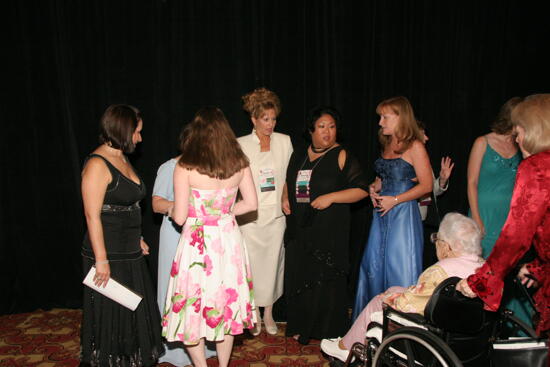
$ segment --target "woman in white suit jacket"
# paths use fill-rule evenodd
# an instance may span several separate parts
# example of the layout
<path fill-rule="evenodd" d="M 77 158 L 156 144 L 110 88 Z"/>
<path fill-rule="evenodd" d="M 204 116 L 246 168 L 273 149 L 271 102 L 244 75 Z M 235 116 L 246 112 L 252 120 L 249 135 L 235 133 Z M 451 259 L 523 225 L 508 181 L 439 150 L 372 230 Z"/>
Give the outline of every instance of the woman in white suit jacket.
<path fill-rule="evenodd" d="M 288 212 L 288 201 L 282 204 L 283 192 L 286 188 L 285 183 L 288 163 L 293 150 L 289 136 L 274 132 L 275 125 L 280 111 L 280 101 L 275 93 L 264 88 L 260 88 L 242 97 L 244 103 L 243 107 L 249 114 L 254 127 L 251 134 L 238 138 L 241 147 L 249 160 L 258 197 L 258 210 L 238 218 L 241 229 L 249 255 L 252 273 L 257 317 L 259 321 L 251 332 L 257 336 L 261 331 L 261 322 L 259 307 L 264 307 L 263 319 L 266 330 L 269 334 L 276 334 L 278 330 L 272 315 L 272 307 L 276 300 L 282 295 L 283 289 L 284 265 L 284 254 L 283 237 L 286 225 L 283 211 Z"/>

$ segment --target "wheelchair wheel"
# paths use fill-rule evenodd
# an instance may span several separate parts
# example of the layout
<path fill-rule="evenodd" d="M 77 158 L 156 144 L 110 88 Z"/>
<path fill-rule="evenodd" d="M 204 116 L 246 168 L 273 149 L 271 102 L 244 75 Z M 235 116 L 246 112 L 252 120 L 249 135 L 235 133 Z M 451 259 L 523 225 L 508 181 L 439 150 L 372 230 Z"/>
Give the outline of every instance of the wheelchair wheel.
<path fill-rule="evenodd" d="M 455 354 L 439 337 L 423 329 L 411 327 L 402 327 L 390 333 L 384 338 L 373 359 L 372 367 L 396 366 L 401 367 L 415 367 L 419 366 L 428 367 L 463 367 L 462 363 Z"/>

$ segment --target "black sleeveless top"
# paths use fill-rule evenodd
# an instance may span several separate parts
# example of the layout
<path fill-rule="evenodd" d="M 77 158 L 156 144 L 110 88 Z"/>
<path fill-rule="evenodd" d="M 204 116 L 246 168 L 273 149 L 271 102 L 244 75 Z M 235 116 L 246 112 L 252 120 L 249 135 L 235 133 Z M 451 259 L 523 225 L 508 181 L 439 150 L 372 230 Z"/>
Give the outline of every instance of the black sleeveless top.
<path fill-rule="evenodd" d="M 125 176 L 103 156 L 96 154 L 91 154 L 87 160 L 96 157 L 103 160 L 111 173 L 112 181 L 107 187 L 104 199 L 101 215 L 101 220 L 103 228 L 105 247 L 110 261 L 119 259 L 122 260 L 141 256 L 140 242 L 141 232 L 141 212 L 139 203 L 146 195 L 145 185 L 139 176 L 140 183 L 137 184 L 129 178 Z M 83 243 L 83 256 L 93 258 L 93 253 L 90 242 L 88 232 L 86 232 Z"/>

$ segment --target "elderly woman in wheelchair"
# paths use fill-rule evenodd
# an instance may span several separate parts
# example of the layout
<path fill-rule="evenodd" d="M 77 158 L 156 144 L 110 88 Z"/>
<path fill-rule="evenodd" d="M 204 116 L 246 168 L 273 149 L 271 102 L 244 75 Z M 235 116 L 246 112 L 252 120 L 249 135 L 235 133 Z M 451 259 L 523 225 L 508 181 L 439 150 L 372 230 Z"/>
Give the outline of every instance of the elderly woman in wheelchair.
<path fill-rule="evenodd" d="M 427 269 L 421 274 L 416 285 L 407 288 L 401 287 L 391 287 L 385 292 L 372 299 L 358 317 L 349 331 L 343 338 L 321 340 L 321 349 L 328 355 L 343 361 L 350 360 L 350 351 L 355 343 L 364 341 L 367 334 L 367 329 L 373 321 L 387 328 L 388 321 L 382 317 L 382 309 L 387 308 L 402 313 L 423 315 L 426 306 L 435 289 L 445 280 L 452 277 L 464 278 L 474 273 L 483 263 L 481 256 L 481 233 L 477 225 L 472 219 L 457 213 L 449 213 L 443 219 L 439 228 L 439 232 L 432 235 L 432 240 L 436 247 L 438 262 Z M 375 328 L 369 332 L 381 339 L 381 330 Z M 456 316 L 448 314 L 449 319 Z"/>

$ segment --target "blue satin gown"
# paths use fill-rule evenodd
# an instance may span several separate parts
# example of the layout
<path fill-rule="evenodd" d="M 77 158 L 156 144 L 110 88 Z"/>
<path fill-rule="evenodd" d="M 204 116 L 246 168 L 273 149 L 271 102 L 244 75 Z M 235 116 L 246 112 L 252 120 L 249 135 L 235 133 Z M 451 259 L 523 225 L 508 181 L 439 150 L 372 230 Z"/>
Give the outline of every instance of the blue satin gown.
<path fill-rule="evenodd" d="M 392 286 L 401 286 L 406 287 L 415 284 L 422 271 L 423 239 L 423 230 L 421 218 L 417 201 L 413 200 L 398 204 L 382 217 L 376 208 L 373 213 L 373 221 L 371 226 L 367 244 L 361 263 L 353 315 L 354 321 L 370 300 Z M 375 162 L 375 169 L 378 175 L 382 180 L 381 196 L 395 196 L 407 191 L 418 183 L 411 181 L 417 176 L 413 166 L 401 158 L 391 159 L 378 158 Z"/>

